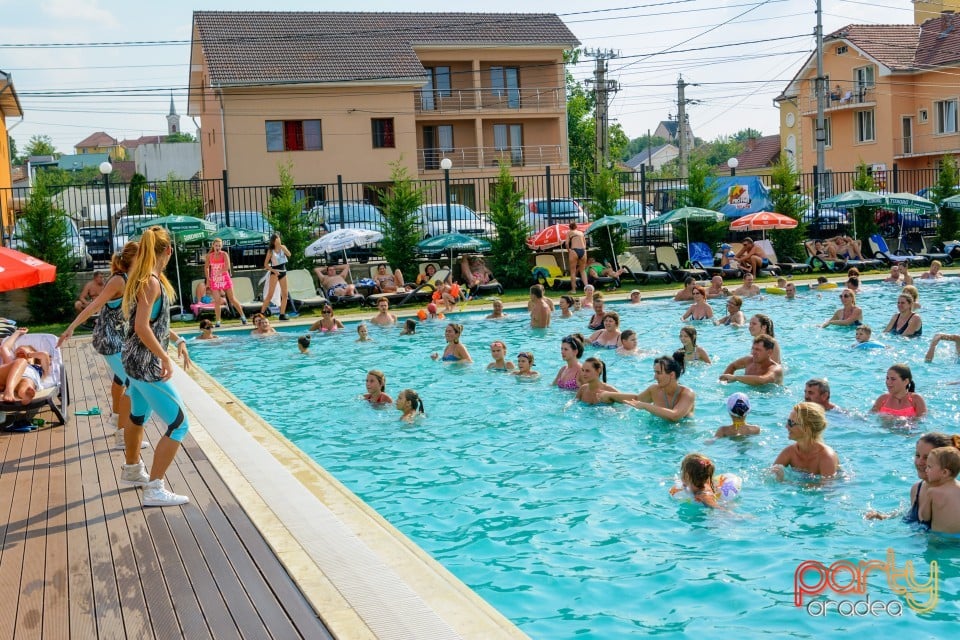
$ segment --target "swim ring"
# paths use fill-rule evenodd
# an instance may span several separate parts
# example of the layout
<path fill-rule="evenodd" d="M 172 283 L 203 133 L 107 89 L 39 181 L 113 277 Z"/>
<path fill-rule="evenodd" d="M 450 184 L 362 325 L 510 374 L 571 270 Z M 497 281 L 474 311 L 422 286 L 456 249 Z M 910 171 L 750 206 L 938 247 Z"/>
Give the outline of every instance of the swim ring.
<path fill-rule="evenodd" d="M 717 475 L 715 479 L 716 498 L 721 501 L 729 501 L 738 497 L 742 486 L 742 480 L 738 475 L 730 473 Z M 692 502 L 694 498 L 693 494 L 684 486 L 680 480 L 677 480 L 673 486 L 669 489 L 670 496 L 676 500 Z"/>
<path fill-rule="evenodd" d="M 778 295 L 785 295 L 786 291 L 785 289 L 780 287 L 770 286 L 771 287 L 766 287 L 765 291 L 767 294 Z"/>

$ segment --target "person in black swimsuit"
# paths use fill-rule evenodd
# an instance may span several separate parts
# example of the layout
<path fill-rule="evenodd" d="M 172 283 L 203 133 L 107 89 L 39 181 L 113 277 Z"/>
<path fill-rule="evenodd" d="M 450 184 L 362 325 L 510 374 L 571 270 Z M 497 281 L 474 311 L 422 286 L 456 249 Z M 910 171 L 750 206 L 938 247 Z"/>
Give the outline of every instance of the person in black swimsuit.
<path fill-rule="evenodd" d="M 929 527 L 929 523 L 922 523 L 919 519 L 919 498 L 920 490 L 926 478 L 926 466 L 928 453 L 936 448 L 950 445 L 952 441 L 949 435 L 939 432 L 929 432 L 921 436 L 916 443 L 915 449 L 914 464 L 919 481 L 913 485 L 910 492 L 911 500 L 910 508 L 902 515 L 905 523 L 917 523 Z M 864 518 L 876 520 L 888 519 L 900 515 L 900 510 L 884 513 L 874 510 L 868 510 Z"/>
<path fill-rule="evenodd" d="M 907 337 L 918 337 L 922 335 L 922 320 L 920 316 L 913 312 L 913 300 L 909 295 L 901 294 L 897 300 L 897 304 L 898 312 L 892 316 L 884 332 Z"/>

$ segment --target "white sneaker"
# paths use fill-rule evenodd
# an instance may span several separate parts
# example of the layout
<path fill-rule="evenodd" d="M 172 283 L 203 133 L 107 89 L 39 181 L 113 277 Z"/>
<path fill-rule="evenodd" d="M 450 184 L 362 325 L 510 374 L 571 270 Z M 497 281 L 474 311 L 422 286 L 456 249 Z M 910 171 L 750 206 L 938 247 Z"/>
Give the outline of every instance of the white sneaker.
<path fill-rule="evenodd" d="M 115 443 L 114 448 L 118 450 L 125 450 L 125 433 L 123 429 L 117 429 L 115 432 Z M 140 449 L 143 449 L 149 447 L 149 441 L 144 437 L 141 441 Z"/>
<path fill-rule="evenodd" d="M 150 482 L 149 476 L 146 472 L 144 463 L 142 461 L 135 464 L 129 465 L 125 464 L 121 465 L 122 471 L 120 481 L 121 483 L 138 487 L 147 487 Z"/>
<path fill-rule="evenodd" d="M 158 479 L 148 482 L 143 493 L 142 502 L 143 506 L 175 506 L 184 504 L 190 501 L 188 497 L 172 493 L 165 488 L 163 479 Z"/>

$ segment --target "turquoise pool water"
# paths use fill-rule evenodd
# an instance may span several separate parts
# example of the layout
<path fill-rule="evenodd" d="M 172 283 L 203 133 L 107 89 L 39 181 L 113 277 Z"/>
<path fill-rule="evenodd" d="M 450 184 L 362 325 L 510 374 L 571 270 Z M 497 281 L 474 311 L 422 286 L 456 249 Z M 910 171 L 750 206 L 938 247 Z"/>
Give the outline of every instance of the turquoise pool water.
<path fill-rule="evenodd" d="M 446 365 L 429 360 L 429 353 L 443 349 L 443 322 L 421 324 L 416 336 L 399 336 L 399 329 L 370 328 L 374 343 L 356 343 L 355 324 L 336 335 L 315 335 L 310 356 L 298 354 L 292 329 L 272 338 L 253 339 L 245 335 L 190 348 L 195 361 L 533 638 L 607 638 L 641 635 L 721 637 L 840 637 L 882 629 L 908 637 L 946 637 L 955 633 L 960 586 L 957 542 L 923 534 L 898 520 L 865 521 L 867 507 L 889 510 L 906 505 L 914 477 L 913 450 L 917 434 L 929 430 L 959 432 L 960 387 L 945 384 L 960 377 L 953 351 L 944 346 L 933 366 L 922 363 L 930 338 L 937 331 L 957 332 L 960 285 L 920 285 L 925 337 L 917 340 L 885 339 L 891 349 L 850 351 L 853 330 L 818 327 L 839 306 L 838 291 L 802 292 L 794 302 L 775 295 L 744 303 L 745 314 L 762 312 L 774 317 L 787 368 L 784 387 L 756 389 L 716 381 L 726 364 L 750 350 L 748 331 L 699 324 L 700 340 L 715 363 L 690 367 L 680 381 L 698 392 L 696 416 L 676 426 L 627 407 L 595 407 L 571 403 L 573 394 L 548 386 L 561 364 L 558 339 L 572 331 L 586 332 L 587 313 L 535 332 L 519 310 L 507 321 L 485 321 L 482 314 L 460 316 L 474 365 Z M 833 610 L 820 617 L 794 605 L 794 572 L 802 561 L 883 560 L 893 548 L 898 567 L 912 560 L 919 580 L 927 581 L 931 560 L 939 563 L 938 602 L 932 613 L 916 615 L 876 572 L 867 580 L 869 601 L 901 602 L 902 615 L 844 615 Z M 829 378 L 835 401 L 852 415 L 830 415 L 825 440 L 839 452 L 843 475 L 818 487 L 794 478 L 778 484 L 764 472 L 788 441 L 784 423 L 792 404 L 802 399 L 804 382 L 815 375 Z M 728 513 L 672 501 L 667 493 L 684 455 L 696 450 L 713 458 L 718 470 L 738 473 L 745 479 L 743 493 Z M 897 361 L 909 362 L 932 415 L 915 427 L 885 425 L 866 412 L 884 388 L 886 367 Z M 622 317 L 621 327 L 639 331 L 641 348 L 661 355 L 675 350 L 685 304 L 655 300 L 638 305 L 612 304 Z M 423 396 L 428 416 L 410 427 L 399 422 L 397 410 L 374 410 L 361 400 L 366 370 L 385 370 L 388 394 L 412 386 Z M 717 426 L 729 423 L 723 401 L 733 391 L 746 391 L 754 404 L 749 421 L 763 427 L 763 434 L 746 440 L 710 441 Z M 632 392 L 652 383 L 652 356 L 626 357 L 588 347 L 586 355 L 600 355 L 608 364 L 610 384 Z M 531 384 L 485 371 L 493 339 L 505 340 L 512 360 L 520 350 L 533 351 L 542 379 Z M 894 312 L 896 288 L 869 284 L 858 298 L 867 322 L 879 333 Z M 833 601 L 863 601 L 865 596 L 828 594 Z M 711 301 L 717 313 L 724 302 Z"/>

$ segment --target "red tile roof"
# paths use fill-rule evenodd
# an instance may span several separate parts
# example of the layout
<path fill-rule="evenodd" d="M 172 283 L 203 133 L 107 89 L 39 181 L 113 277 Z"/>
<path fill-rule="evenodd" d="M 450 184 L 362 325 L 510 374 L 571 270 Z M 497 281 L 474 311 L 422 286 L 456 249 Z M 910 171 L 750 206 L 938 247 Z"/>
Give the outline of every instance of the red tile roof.
<path fill-rule="evenodd" d="M 425 71 L 414 51 L 415 46 L 436 45 L 450 47 L 494 46 L 509 47 L 553 46 L 572 49 L 580 42 L 555 14 L 307 12 L 250 12 L 196 11 L 194 22 L 209 70 L 209 80 L 212 85 L 369 80 L 388 78 L 422 78 Z"/>
<path fill-rule="evenodd" d="M 741 171 L 768 168 L 777 162 L 780 151 L 780 136 L 777 134 L 748 140 L 745 144 L 745 150 L 737 156 L 738 164 L 737 169 Z M 719 171 L 724 172 L 728 170 L 726 163 L 718 167 Z"/>
<path fill-rule="evenodd" d="M 159 144 L 164 142 L 165 136 L 154 135 L 152 136 L 142 136 L 136 139 L 126 139 L 120 142 L 120 145 L 126 149 L 130 150 L 135 149 L 139 146 L 145 144 Z"/>
<path fill-rule="evenodd" d="M 945 14 L 939 17 L 924 22 L 922 26 L 915 61 L 916 66 L 921 69 L 932 67 L 960 63 L 960 15 L 952 14 Z"/>
<path fill-rule="evenodd" d="M 823 40 L 845 39 L 882 64 L 894 70 L 912 70 L 921 27 L 912 24 L 894 25 L 869 25 L 853 24 L 827 35 Z"/>
<path fill-rule="evenodd" d="M 116 139 L 104 132 L 96 132 L 75 145 L 76 149 L 116 146 L 118 143 Z"/>

